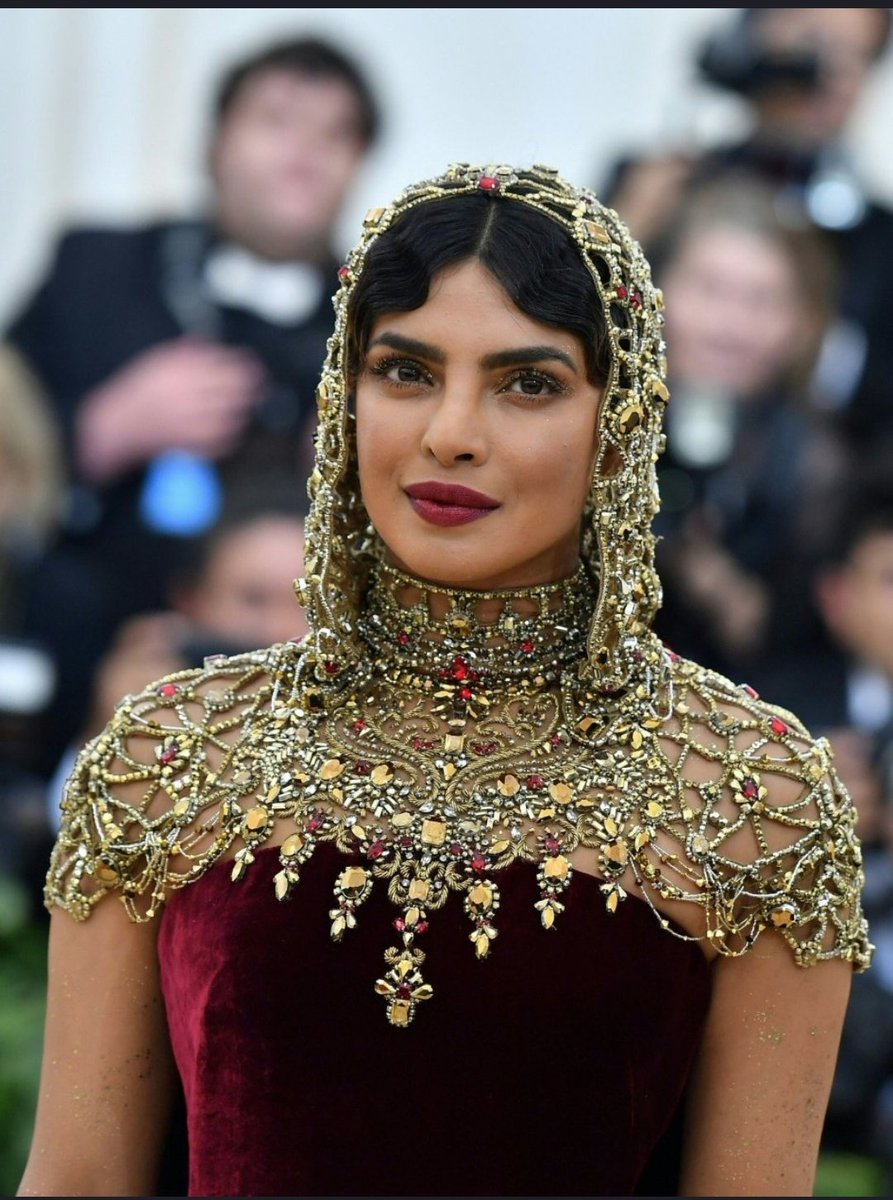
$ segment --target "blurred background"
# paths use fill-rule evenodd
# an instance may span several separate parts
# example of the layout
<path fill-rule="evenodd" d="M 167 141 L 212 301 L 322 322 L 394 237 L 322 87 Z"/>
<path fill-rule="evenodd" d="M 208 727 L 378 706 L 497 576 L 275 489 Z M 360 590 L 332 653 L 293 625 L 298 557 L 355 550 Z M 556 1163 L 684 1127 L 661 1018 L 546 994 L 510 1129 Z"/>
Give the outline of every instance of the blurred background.
<path fill-rule="evenodd" d="M 671 389 L 667 453 L 661 465 L 660 567 L 667 593 L 658 631 L 673 648 L 756 688 L 829 737 L 859 812 L 876 967 L 856 981 L 826 1128 L 817 1195 L 890 1195 L 893 1166 L 893 254 L 893 66 L 889 9 L 293 9 L 5 9 L 0 12 L 0 142 L 4 157 L 0 227 L 0 1187 L 14 1191 L 27 1153 L 39 1067 L 47 919 L 40 892 L 64 782 L 79 745 L 102 727 L 120 696 L 203 657 L 302 636 L 290 581 L 300 573 L 316 378 L 324 353 L 338 266 L 368 209 L 451 161 L 549 163 L 617 208 L 643 243 L 666 295 Z"/>

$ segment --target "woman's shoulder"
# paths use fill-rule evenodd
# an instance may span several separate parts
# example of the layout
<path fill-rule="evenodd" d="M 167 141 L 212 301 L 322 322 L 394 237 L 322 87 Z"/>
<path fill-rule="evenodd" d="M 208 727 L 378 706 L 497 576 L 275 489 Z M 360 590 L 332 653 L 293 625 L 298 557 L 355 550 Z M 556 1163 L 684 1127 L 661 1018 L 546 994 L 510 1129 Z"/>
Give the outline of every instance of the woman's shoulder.
<path fill-rule="evenodd" d="M 666 802 L 655 805 L 654 838 L 648 847 L 644 869 L 648 884 L 662 900 L 698 899 L 706 914 L 707 934 L 719 954 L 744 953 L 765 929 L 776 930 L 788 941 L 798 963 L 805 966 L 827 958 L 845 958 L 864 969 L 872 952 L 860 901 L 864 879 L 854 805 L 835 771 L 832 750 L 826 738 L 815 738 L 795 714 L 759 696 L 754 689 L 673 654 L 661 714 L 652 731 L 673 777 Z"/>
<path fill-rule="evenodd" d="M 45 905 L 61 907 L 82 921 L 106 893 L 118 893 L 135 920 L 152 918 L 168 890 L 199 876 L 225 852 L 232 838 L 239 797 L 256 794 L 257 781 L 251 772 L 240 774 L 235 765 L 250 745 L 256 759 L 267 745 L 269 728 L 275 727 L 278 699 L 293 687 L 304 652 L 301 644 L 287 643 L 236 655 L 208 657 L 201 668 L 186 670 L 161 678 L 121 700 L 106 727 L 83 747 L 67 782 L 61 806 L 61 825 L 51 858 L 45 889 Z"/>

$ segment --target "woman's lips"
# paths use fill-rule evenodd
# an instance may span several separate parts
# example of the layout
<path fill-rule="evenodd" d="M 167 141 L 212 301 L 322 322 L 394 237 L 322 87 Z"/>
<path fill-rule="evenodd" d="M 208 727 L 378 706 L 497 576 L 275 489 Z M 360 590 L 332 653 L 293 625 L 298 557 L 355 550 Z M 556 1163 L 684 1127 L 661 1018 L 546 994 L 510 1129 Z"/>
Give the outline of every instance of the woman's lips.
<path fill-rule="evenodd" d="M 499 502 L 475 490 L 458 485 L 430 482 L 410 485 L 404 489 L 415 512 L 430 523 L 442 526 L 453 526 L 471 522 L 487 515 L 499 507 Z"/>

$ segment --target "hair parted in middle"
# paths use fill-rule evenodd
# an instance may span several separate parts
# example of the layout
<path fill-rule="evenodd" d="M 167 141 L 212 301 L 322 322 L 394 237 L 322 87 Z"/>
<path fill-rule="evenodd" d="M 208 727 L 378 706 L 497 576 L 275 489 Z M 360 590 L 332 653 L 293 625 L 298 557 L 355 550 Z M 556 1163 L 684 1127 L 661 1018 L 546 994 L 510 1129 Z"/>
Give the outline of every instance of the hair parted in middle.
<path fill-rule="evenodd" d="M 591 192 L 574 188 L 549 167 L 475 166 L 456 164 L 439 177 L 407 187 L 391 205 L 370 210 L 365 219 L 363 237 L 339 272 L 340 288 L 334 299 L 336 321 L 319 387 L 315 466 L 309 482 L 311 509 L 307 527 L 306 575 L 297 588 L 310 620 L 310 661 L 317 679 L 334 682 L 343 667 L 360 656 L 356 619 L 368 575 L 382 549 L 363 506 L 358 477 L 354 418 L 350 410 L 350 390 L 378 312 L 413 309 L 425 303 L 432 277 L 446 266 L 475 257 L 484 264 L 524 314 L 577 335 L 584 345 L 590 381 L 606 388 L 599 416 L 599 445 L 583 522 L 581 557 L 599 586 L 585 667 L 600 690 L 615 691 L 646 675 L 653 684 L 662 673 L 663 652 L 650 626 L 661 599 L 651 524 L 659 506 L 655 465 L 664 444 L 661 421 L 668 396 L 662 332 L 662 299 L 640 248 L 615 212 L 604 207 Z"/>

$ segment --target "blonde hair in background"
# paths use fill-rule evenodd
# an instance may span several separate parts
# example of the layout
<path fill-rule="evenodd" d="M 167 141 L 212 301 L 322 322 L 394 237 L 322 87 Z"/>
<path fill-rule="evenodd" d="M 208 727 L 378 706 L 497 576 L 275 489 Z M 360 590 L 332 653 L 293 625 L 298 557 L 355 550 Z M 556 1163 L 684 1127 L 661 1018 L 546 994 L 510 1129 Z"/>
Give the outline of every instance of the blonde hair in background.
<path fill-rule="evenodd" d="M 61 437 L 50 409 L 36 380 L 17 353 L 7 345 L 0 348 L 0 545 L 7 546 L 24 542 L 43 542 L 52 534 L 59 520 L 64 493 L 64 475 Z"/>

